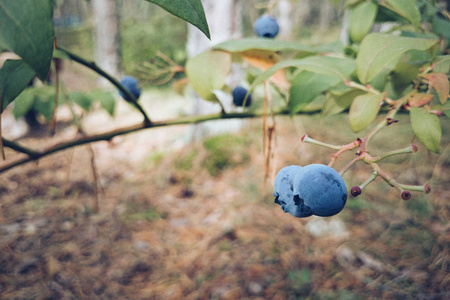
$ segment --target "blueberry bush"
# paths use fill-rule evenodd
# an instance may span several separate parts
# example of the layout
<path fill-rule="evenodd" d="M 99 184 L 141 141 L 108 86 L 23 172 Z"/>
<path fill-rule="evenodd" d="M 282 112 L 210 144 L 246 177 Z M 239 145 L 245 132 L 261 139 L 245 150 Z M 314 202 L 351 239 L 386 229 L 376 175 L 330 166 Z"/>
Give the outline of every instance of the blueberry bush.
<path fill-rule="evenodd" d="M 430 192 L 431 188 L 429 184 L 413 185 L 400 183 L 381 168 L 379 162 L 387 157 L 416 152 L 418 147 L 413 143 L 402 149 L 390 149 L 386 142 L 384 154 L 373 156 L 370 150 L 371 139 L 389 126 L 396 126 L 398 113 L 409 113 L 411 126 L 416 138 L 415 143 L 421 142 L 430 152 L 439 153 L 442 133 L 441 122 L 448 122 L 449 110 L 450 35 L 449 12 L 437 1 L 419 0 L 345 1 L 345 9 L 349 11 L 347 40 L 319 46 L 311 46 L 275 39 L 280 29 L 269 9 L 253 24 L 256 36 L 223 42 L 188 60 L 185 66 L 179 66 L 161 54 L 165 64 L 154 67 L 162 74 L 166 74 L 164 81 L 170 80 L 175 73 L 184 73 L 189 84 L 202 99 L 215 103 L 221 111 L 208 115 L 187 117 L 179 120 L 152 121 L 139 102 L 141 91 L 137 80 L 128 76 L 121 81 L 113 77 L 92 62 L 66 49 L 59 47 L 54 33 L 51 0 L 35 1 L 0 0 L 0 49 L 18 54 L 20 59 L 6 61 L 0 71 L 0 89 L 1 111 L 14 102 L 15 115 L 19 117 L 32 108 L 42 113 L 50 123 L 54 123 L 57 104 L 72 102 L 87 110 L 92 106 L 92 99 L 100 99 L 101 106 L 113 116 L 115 104 L 111 94 L 93 95 L 79 93 L 65 95 L 56 88 L 41 94 L 26 88 L 35 76 L 45 83 L 56 59 L 69 60 L 89 68 L 109 81 L 118 89 L 121 96 L 141 113 L 143 121 L 133 126 L 93 135 L 83 135 L 41 150 L 28 148 L 18 143 L 1 137 L 0 150 L 5 161 L 4 146 L 26 155 L 15 160 L 6 161 L 0 168 L 1 172 L 65 149 L 102 140 L 140 130 L 179 124 L 187 124 L 229 118 L 246 118 L 263 117 L 265 157 L 269 162 L 275 128 L 274 122 L 266 122 L 275 115 L 318 114 L 325 116 L 343 113 L 348 114 L 349 125 L 354 132 L 361 134 L 360 138 L 343 145 L 320 141 L 306 135 L 300 138 L 304 142 L 334 150 L 328 165 L 291 166 L 281 169 L 275 180 L 275 201 L 285 211 L 297 217 L 317 216 L 331 216 L 341 211 L 346 203 L 347 192 L 357 197 L 369 183 L 380 177 L 397 190 L 404 200 L 411 198 L 411 192 Z M 184 0 L 168 1 L 148 0 L 195 26 L 210 38 L 207 21 L 200 0 Z M 363 161 L 371 168 L 367 180 L 347 191 L 342 175 L 357 161 Z M 226 84 L 233 63 L 239 63 L 247 73 L 246 90 L 242 87 L 234 89 Z M 218 95 L 219 91 L 231 92 L 235 106 L 244 106 L 243 111 L 227 111 Z M 345 151 L 355 151 L 356 155 L 339 173 L 332 168 L 335 161 Z M 380 33 L 373 29 L 380 24 L 389 26 Z M 261 106 L 251 105 L 261 101 Z"/>

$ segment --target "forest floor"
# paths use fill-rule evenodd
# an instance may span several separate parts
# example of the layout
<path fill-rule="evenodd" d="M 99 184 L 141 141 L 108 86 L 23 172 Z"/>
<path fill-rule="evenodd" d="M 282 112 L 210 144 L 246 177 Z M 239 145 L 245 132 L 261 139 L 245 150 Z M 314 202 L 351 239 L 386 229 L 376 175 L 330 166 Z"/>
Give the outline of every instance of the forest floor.
<path fill-rule="evenodd" d="M 264 168 L 261 119 L 245 120 L 239 132 L 222 134 L 195 142 L 185 142 L 193 129 L 189 126 L 178 126 L 148 130 L 60 152 L 0 174 L 0 299 L 450 299 L 450 172 L 449 125 L 445 125 L 441 154 L 431 154 L 422 147 L 418 153 L 390 158 L 379 164 L 401 182 L 411 184 L 431 183 L 433 190 L 428 196 L 414 191 L 411 201 L 403 201 L 398 193 L 381 180 L 375 180 L 357 199 L 350 196 L 341 214 L 328 218 L 311 217 L 299 219 L 284 213 L 273 201 L 273 174 L 282 167 L 293 164 L 328 163 L 332 151 L 300 142 L 302 134 L 334 144 L 348 143 L 358 137 L 349 130 L 347 116 L 341 115 L 323 119 L 317 116 L 276 117 L 275 153 L 269 180 L 264 181 Z M 400 122 L 374 138 L 372 152 L 378 154 L 409 145 L 413 136 L 406 116 L 400 116 Z M 155 118 L 169 118 L 181 112 L 185 100 L 169 93 L 148 91 L 142 102 L 152 108 L 150 115 Z M 99 111 L 86 117 L 86 128 L 94 132 L 138 122 L 139 118 L 126 104 L 114 120 Z M 61 125 L 54 138 L 37 131 L 17 141 L 38 148 L 74 137 L 75 128 Z M 352 167 L 344 176 L 348 189 L 363 182 L 372 173 L 366 164 L 361 163 Z M 355 155 L 348 153 L 339 158 L 335 166 L 338 170 Z M 91 149 L 93 150 L 99 190 L 93 178 Z M 19 155 L 7 150 L 7 161 Z M 99 212 L 93 211 L 98 196 Z M 174 105 L 167 106 L 169 97 Z"/>

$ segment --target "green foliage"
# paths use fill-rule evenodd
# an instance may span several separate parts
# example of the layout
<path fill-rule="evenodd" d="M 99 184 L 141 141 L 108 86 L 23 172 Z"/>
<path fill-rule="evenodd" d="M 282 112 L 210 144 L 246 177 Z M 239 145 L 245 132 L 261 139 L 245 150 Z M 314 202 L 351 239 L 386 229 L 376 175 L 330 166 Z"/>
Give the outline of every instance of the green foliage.
<path fill-rule="evenodd" d="M 233 167 L 247 163 L 250 158 L 248 151 L 248 140 L 241 137 L 230 134 L 221 134 L 223 135 L 218 135 L 205 140 L 203 144 L 204 148 L 208 151 L 206 158 L 202 161 L 202 166 L 207 169 L 211 176 L 217 176 L 225 169 L 229 167 Z"/>
<path fill-rule="evenodd" d="M 423 108 L 412 107 L 410 114 L 412 127 L 419 140 L 430 150 L 436 153 L 439 153 L 440 143 L 442 132 L 439 119 L 436 115 L 430 114 L 428 110 Z"/>
<path fill-rule="evenodd" d="M 6 108 L 8 104 L 12 102 L 28 85 L 32 79 L 35 75 L 35 72 L 26 64 L 21 60 L 7 60 L 4 64 L 0 71 L 0 99 L 2 99 L 2 103 L 0 113 Z"/>
<path fill-rule="evenodd" d="M 157 0 L 146 0 L 152 2 L 158 5 L 169 12 L 192 24 L 202 31 L 209 39 L 210 37 L 209 28 L 207 22 L 204 12 L 202 4 L 200 0 L 175 0 L 171 1 Z"/>
<path fill-rule="evenodd" d="M 215 94 L 215 90 L 219 90 L 223 88 L 226 79 L 231 69 L 231 55 L 225 51 L 206 51 L 190 59 L 186 65 L 186 74 L 191 84 L 200 97 L 206 100 L 214 102 L 219 101 Z"/>
<path fill-rule="evenodd" d="M 23 60 L 36 74 L 42 80 L 46 80 L 50 67 L 53 50 L 54 35 L 52 17 L 52 6 L 49 0 L 40 1 L 28 0 L 19 1 L 11 0 L 0 0 L 0 49 L 6 49 L 19 55 Z"/>
<path fill-rule="evenodd" d="M 401 58 L 402 54 L 410 50 L 416 50 L 425 51 L 437 44 L 438 40 L 422 39 L 418 38 L 398 37 L 393 35 L 374 33 L 366 36 L 362 42 L 356 60 L 356 72 L 359 79 L 363 84 L 367 84 L 377 75 L 387 67 L 397 65 L 394 63 Z"/>

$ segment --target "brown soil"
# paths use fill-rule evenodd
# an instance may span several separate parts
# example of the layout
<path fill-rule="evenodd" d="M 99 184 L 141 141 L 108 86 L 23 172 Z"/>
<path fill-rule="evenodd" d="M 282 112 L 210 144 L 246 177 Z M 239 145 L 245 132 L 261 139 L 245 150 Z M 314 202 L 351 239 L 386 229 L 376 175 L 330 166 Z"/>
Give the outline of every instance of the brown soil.
<path fill-rule="evenodd" d="M 358 199 L 349 197 L 345 210 L 333 218 L 314 217 L 299 219 L 283 213 L 273 201 L 271 179 L 265 185 L 261 135 L 261 120 L 245 121 L 240 136 L 251 141 L 247 148 L 250 160 L 226 169 L 212 177 L 202 163 L 209 155 L 202 143 L 180 144 L 189 132 L 189 127 L 174 127 L 148 130 L 92 145 L 100 190 L 93 179 L 89 145 L 64 151 L 0 174 L 0 299 L 338 299 L 450 299 L 450 225 L 450 194 L 448 190 L 450 156 L 447 137 L 441 155 L 430 154 L 422 148 L 417 154 L 387 161 L 384 167 L 401 181 L 410 184 L 433 183 L 433 192 L 427 196 L 415 192 L 409 202 L 402 201 L 396 191 L 380 180 L 371 184 Z M 315 117 L 278 118 L 274 171 L 291 164 L 327 163 L 332 152 L 312 145 L 301 144 L 300 137 L 305 133 L 319 139 L 336 144 L 349 142 L 356 137 L 346 129 L 339 128 L 336 124 L 347 124 L 341 115 L 327 122 Z M 58 129 L 57 137 L 26 138 L 19 141 L 26 145 L 40 147 L 73 137 L 73 127 Z M 93 131 L 134 122 L 128 109 L 113 122 L 101 113 L 87 120 L 103 120 Z M 364 181 L 371 173 L 364 164 L 353 167 L 344 177 L 349 188 Z M 194 148 L 197 154 L 187 169 L 178 163 L 188 158 Z M 373 143 L 391 150 L 398 146 L 384 143 L 379 139 Z M 340 167 L 354 154 L 350 154 L 337 161 L 336 169 Z M 409 135 L 393 140 L 400 145 L 410 139 Z M 98 195 L 99 213 L 92 212 Z M 8 150 L 7 159 L 14 159 L 18 155 Z"/>

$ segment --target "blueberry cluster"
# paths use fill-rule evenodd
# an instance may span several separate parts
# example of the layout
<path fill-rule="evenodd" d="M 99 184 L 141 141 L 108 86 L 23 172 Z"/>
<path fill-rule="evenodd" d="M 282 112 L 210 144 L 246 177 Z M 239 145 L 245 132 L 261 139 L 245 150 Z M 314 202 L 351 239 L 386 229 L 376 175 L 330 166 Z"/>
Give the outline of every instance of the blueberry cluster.
<path fill-rule="evenodd" d="M 141 88 L 139 87 L 137 79 L 131 76 L 126 76 L 122 78 L 121 83 L 124 87 L 128 89 L 135 97 L 138 100 L 141 94 Z M 122 91 L 119 91 L 121 97 L 125 99 L 126 101 L 130 101 L 133 100 L 128 98 Z"/>
<path fill-rule="evenodd" d="M 257 36 L 265 38 L 275 38 L 279 31 L 279 26 L 277 22 L 273 17 L 266 15 L 261 15 L 255 22 L 253 28 Z"/>
<path fill-rule="evenodd" d="M 244 99 L 245 101 L 245 108 L 246 107 L 250 106 L 252 101 L 252 98 L 250 93 L 246 100 L 245 97 L 248 91 L 244 87 L 240 86 L 236 86 L 233 90 L 232 92 L 233 100 L 234 105 L 240 107 L 244 106 Z"/>
<path fill-rule="evenodd" d="M 344 208 L 347 198 L 347 189 L 344 181 L 340 175 L 332 168 L 328 166 L 320 164 L 313 164 L 302 167 L 295 165 L 285 167 L 279 171 L 275 178 L 274 189 L 275 203 L 279 204 L 284 212 L 288 212 L 293 216 L 301 218 L 313 215 L 324 217 L 332 216 L 340 212 Z"/>

